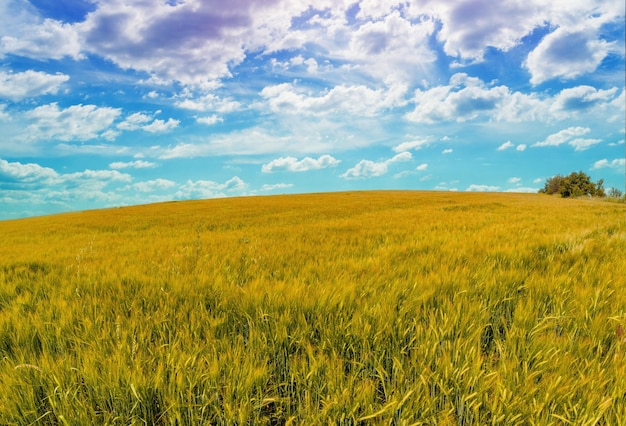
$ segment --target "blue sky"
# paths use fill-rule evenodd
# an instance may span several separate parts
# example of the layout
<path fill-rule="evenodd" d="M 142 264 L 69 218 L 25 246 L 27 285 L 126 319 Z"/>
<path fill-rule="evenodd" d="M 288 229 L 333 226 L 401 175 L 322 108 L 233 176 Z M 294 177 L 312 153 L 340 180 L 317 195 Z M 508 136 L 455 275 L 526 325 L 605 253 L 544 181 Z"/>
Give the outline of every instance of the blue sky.
<path fill-rule="evenodd" d="M 408 1 L 352 0 L 232 0 L 5 0 L 0 3 L 0 199 L 0 219 L 171 200 L 251 195 L 377 189 L 536 192 L 551 175 L 582 171 L 623 192 L 625 179 L 625 8 L 623 0 L 500 0 L 412 0 Z"/>

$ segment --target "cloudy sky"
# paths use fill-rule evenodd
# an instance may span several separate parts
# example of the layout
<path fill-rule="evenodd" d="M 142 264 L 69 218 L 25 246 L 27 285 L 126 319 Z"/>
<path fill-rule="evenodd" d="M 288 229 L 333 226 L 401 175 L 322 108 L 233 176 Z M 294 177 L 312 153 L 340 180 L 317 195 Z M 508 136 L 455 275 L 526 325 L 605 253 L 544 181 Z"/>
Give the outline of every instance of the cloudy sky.
<path fill-rule="evenodd" d="M 582 170 L 596 180 L 604 177 L 605 186 L 624 190 L 625 159 L 625 8 L 623 0 L 408 0 L 230 0 L 4 0 L 0 2 L 0 194 L 0 219 L 160 201 L 231 196 L 371 189 L 402 189 L 536 192 L 550 176 Z"/>

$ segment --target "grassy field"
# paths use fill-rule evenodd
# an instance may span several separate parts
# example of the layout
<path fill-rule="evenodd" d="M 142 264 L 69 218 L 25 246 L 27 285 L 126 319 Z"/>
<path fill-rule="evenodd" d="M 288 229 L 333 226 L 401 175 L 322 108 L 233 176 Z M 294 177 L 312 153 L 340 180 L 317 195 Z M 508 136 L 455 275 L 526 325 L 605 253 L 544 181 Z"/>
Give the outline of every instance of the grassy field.
<path fill-rule="evenodd" d="M 239 198 L 168 203 L 0 222 L 0 424 L 85 425 L 89 424 L 268 425 L 290 424 L 575 425 L 626 425 L 626 205 L 599 201 L 563 199 L 538 194 L 487 194 L 419 192 L 356 192 L 348 193 Z"/>

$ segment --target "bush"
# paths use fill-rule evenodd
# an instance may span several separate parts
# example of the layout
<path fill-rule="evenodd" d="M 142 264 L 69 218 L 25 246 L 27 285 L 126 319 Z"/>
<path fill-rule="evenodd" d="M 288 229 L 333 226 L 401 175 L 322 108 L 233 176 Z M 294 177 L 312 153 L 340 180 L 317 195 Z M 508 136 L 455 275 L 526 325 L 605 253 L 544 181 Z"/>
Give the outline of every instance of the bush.
<path fill-rule="evenodd" d="M 604 182 L 601 178 L 597 183 L 593 183 L 588 175 L 581 171 L 579 172 L 573 172 L 568 176 L 557 175 L 547 179 L 543 189 L 539 191 L 540 193 L 553 194 L 558 194 L 565 198 L 571 197 L 590 196 L 605 197 L 605 192 L 603 186 Z"/>
<path fill-rule="evenodd" d="M 615 188 L 610 188 L 608 191 L 607 196 L 613 198 L 622 198 L 623 194 L 621 191 Z"/>

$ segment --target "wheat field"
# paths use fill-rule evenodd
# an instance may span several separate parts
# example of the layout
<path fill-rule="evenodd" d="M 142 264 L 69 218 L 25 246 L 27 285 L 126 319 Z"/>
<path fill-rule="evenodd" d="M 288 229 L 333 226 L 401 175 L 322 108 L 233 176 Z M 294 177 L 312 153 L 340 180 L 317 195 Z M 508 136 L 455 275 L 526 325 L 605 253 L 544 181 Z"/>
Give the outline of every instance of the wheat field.
<path fill-rule="evenodd" d="M 318 425 L 623 425 L 626 421 L 626 205 L 599 201 L 564 199 L 535 194 L 484 194 L 437 192 L 383 191 L 237 198 L 165 203 L 0 222 L 0 425 L 86 425 Z"/>

